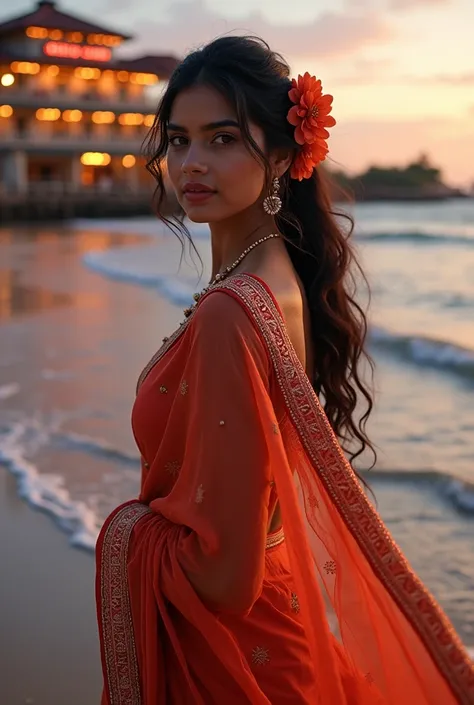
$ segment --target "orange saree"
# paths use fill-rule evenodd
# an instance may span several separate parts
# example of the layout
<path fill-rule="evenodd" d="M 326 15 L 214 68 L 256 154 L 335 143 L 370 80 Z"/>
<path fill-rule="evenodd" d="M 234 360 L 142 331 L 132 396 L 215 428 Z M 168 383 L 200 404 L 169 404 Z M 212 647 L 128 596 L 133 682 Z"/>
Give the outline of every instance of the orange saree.
<path fill-rule="evenodd" d="M 239 274 L 230 276 L 203 297 L 193 315 L 162 347 L 142 374 L 131 419 L 142 458 L 142 483 L 140 497 L 117 508 L 104 524 L 97 545 L 97 606 L 104 680 L 103 705 L 269 705 L 466 705 L 474 703 L 474 668 L 446 616 L 411 569 L 368 499 L 344 456 L 288 338 L 279 308 L 265 284 L 255 276 Z M 201 597 L 204 578 L 214 577 L 215 605 Z M 281 511 L 282 530 L 268 533 L 277 500 Z"/>

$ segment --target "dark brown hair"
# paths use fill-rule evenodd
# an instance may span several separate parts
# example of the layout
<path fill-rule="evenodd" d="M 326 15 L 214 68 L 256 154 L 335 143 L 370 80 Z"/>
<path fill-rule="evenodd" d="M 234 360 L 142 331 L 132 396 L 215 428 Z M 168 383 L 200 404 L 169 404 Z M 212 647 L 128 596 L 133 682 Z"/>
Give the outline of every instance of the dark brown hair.
<path fill-rule="evenodd" d="M 290 258 L 303 284 L 310 309 L 315 362 L 312 383 L 323 404 L 329 420 L 344 449 L 353 460 L 368 447 L 376 454 L 366 434 L 365 426 L 373 405 L 371 394 L 362 377 L 360 370 L 361 357 L 366 357 L 372 370 L 372 363 L 364 348 L 367 331 L 367 321 L 363 310 L 355 299 L 356 277 L 367 284 L 349 240 L 354 225 L 348 215 L 334 213 L 323 173 L 317 167 L 311 178 L 298 182 L 285 174 L 281 180 L 282 209 L 277 217 L 277 225 L 284 237 Z M 192 238 L 181 218 L 166 216 L 164 211 L 165 197 L 163 162 L 168 149 L 167 126 L 175 98 L 183 90 L 197 84 L 206 85 L 215 89 L 234 107 L 243 137 L 250 151 L 265 169 L 267 186 L 270 190 L 272 176 L 268 158 L 251 137 L 249 123 L 256 124 L 263 130 L 267 155 L 276 149 L 297 150 L 293 130 L 286 117 L 291 105 L 288 93 L 291 86 L 288 64 L 260 38 L 227 36 L 218 39 L 187 56 L 174 72 L 159 105 L 155 121 L 146 141 L 148 168 L 157 181 L 156 208 L 159 217 L 180 237 Z M 346 233 L 337 219 L 338 214 L 351 225 Z M 356 407 L 360 400 L 366 407 L 357 414 Z"/>

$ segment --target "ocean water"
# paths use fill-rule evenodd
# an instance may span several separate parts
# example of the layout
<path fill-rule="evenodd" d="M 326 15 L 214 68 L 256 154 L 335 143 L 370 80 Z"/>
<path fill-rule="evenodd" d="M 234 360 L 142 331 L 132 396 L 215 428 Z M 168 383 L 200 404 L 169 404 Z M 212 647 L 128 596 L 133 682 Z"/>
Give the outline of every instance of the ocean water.
<path fill-rule="evenodd" d="M 126 221 L 79 221 L 57 227 L 0 229 L 0 461 L 18 477 L 18 492 L 34 506 L 49 512 L 77 546 L 92 550 L 100 524 L 114 506 L 138 493 L 139 457 L 132 438 L 129 419 L 137 376 L 164 336 L 174 330 L 195 290 L 206 281 L 210 264 L 208 228 L 191 226 L 204 265 L 201 283 L 189 251 L 180 266 L 180 246 L 152 217 Z M 417 571 L 443 605 L 467 644 L 474 641 L 474 200 L 455 200 L 428 204 L 360 204 L 351 211 L 356 223 L 354 240 L 371 284 L 370 351 L 376 362 L 376 406 L 368 429 L 378 451 L 378 463 L 369 476 L 383 518 Z"/>

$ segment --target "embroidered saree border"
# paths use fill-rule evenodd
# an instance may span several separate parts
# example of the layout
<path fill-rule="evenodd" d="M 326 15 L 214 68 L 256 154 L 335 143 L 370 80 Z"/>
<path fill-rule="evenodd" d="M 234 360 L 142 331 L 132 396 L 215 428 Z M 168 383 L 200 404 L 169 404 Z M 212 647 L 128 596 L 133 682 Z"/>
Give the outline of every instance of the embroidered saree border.
<path fill-rule="evenodd" d="M 100 574 L 100 614 L 103 645 L 103 667 L 110 705 L 140 705 L 141 699 L 139 673 L 128 585 L 127 565 L 128 545 L 134 526 L 151 510 L 145 505 L 135 501 L 121 506 L 110 519 L 108 525 L 104 527 L 99 558 Z"/>
<path fill-rule="evenodd" d="M 267 346 L 285 402 L 305 448 L 318 470 L 320 478 L 333 502 L 379 579 L 389 592 L 411 625 L 419 635 L 435 663 L 462 705 L 471 705 L 474 701 L 474 670 L 473 665 L 459 638 L 438 604 L 412 570 L 363 491 L 353 470 L 341 449 L 317 397 L 289 339 L 281 316 L 273 299 L 262 283 L 250 275 L 241 274 L 232 276 L 219 286 L 237 296 L 250 311 Z"/>

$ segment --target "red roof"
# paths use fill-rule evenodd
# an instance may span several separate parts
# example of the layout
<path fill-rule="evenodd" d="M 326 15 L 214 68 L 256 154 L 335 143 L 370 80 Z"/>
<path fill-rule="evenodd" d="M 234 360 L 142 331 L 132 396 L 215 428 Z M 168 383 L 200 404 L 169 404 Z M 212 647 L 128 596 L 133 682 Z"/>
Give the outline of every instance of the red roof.
<path fill-rule="evenodd" d="M 84 33 L 114 35 L 126 40 L 131 38 L 131 36 L 86 21 L 76 16 L 64 13 L 56 9 L 55 1 L 47 0 L 40 0 L 36 8 L 33 12 L 22 15 L 0 24 L 0 36 L 23 30 L 30 26 L 43 27 L 49 29 L 58 29 L 72 32 L 76 31 Z"/>

